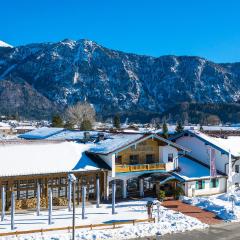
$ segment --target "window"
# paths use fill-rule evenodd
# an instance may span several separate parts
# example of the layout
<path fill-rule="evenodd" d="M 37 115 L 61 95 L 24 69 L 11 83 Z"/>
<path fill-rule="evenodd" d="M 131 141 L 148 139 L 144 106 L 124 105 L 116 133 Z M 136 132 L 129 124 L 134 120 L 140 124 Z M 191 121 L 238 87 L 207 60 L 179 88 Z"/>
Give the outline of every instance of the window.
<path fill-rule="evenodd" d="M 138 155 L 130 155 L 130 164 L 138 164 L 139 163 L 138 159 Z"/>
<path fill-rule="evenodd" d="M 235 165 L 235 173 L 239 173 L 239 165 Z"/>
<path fill-rule="evenodd" d="M 152 154 L 147 154 L 146 157 L 146 163 L 149 164 L 154 163 L 154 155 Z"/>
<path fill-rule="evenodd" d="M 117 165 L 118 164 L 122 164 L 122 156 L 117 156 L 115 161 Z"/>
<path fill-rule="evenodd" d="M 219 184 L 219 180 L 215 178 L 213 179 L 211 179 L 210 186 L 212 188 L 217 188 Z"/>
<path fill-rule="evenodd" d="M 200 181 L 196 181 L 196 189 L 204 189 L 205 187 L 205 181 L 203 180 L 198 180 Z"/>
<path fill-rule="evenodd" d="M 168 162 L 173 162 L 173 153 L 169 153 L 168 156 Z"/>

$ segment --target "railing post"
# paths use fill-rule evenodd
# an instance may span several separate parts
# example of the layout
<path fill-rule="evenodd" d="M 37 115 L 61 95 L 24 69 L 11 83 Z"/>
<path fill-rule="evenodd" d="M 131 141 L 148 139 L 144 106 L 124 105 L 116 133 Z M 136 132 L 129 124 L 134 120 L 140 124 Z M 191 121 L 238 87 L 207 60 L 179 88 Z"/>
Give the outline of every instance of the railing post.
<path fill-rule="evenodd" d="M 1 203 L 1 209 L 2 207 L 1 212 L 2 210 L 1 215 L 1 221 L 4 221 L 5 215 L 5 207 L 6 197 L 5 188 L 6 187 L 2 186 L 1 193 L 1 198 L 2 202 Z"/>

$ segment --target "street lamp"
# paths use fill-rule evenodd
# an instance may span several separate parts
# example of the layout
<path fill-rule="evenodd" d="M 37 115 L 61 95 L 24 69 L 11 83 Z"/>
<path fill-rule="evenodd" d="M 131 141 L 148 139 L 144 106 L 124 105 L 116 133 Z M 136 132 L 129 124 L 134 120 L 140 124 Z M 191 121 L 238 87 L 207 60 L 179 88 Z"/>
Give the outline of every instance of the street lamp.
<path fill-rule="evenodd" d="M 72 218 L 73 216 L 72 223 L 72 240 L 75 240 L 75 188 L 76 178 L 74 174 L 69 174 L 68 177 L 69 183 L 72 184 L 73 198 L 73 213 Z M 71 194 L 71 192 L 68 193 Z"/>

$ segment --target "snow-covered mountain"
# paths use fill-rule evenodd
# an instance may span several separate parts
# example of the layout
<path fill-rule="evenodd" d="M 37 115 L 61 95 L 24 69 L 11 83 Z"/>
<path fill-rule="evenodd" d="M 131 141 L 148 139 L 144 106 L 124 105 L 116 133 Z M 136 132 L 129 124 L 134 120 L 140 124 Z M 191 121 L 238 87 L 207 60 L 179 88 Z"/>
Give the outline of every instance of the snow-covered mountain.
<path fill-rule="evenodd" d="M 9 47 L 11 48 L 14 47 L 9 44 L 5 42 L 0 40 L 0 47 Z"/>
<path fill-rule="evenodd" d="M 64 107 L 86 99 L 94 105 L 97 111 L 103 115 L 111 115 L 115 112 L 133 114 L 161 113 L 182 102 L 213 103 L 233 103 L 240 100 L 240 63 L 228 64 L 218 64 L 199 57 L 185 56 L 169 56 L 155 57 L 132 54 L 108 49 L 92 41 L 83 39 L 76 41 L 67 39 L 56 43 L 40 43 L 10 48 L 0 47 L 0 106 L 7 104 L 8 108 L 0 107 L 0 111 L 4 112 L 8 111 L 23 114 L 27 111 L 31 115 L 35 116 L 41 113 L 48 115 L 53 108 L 61 111 Z M 48 107 L 44 108 L 43 101 Z M 41 112 L 37 111 L 39 105 Z M 15 97 L 18 92 L 20 97 Z M 15 96 L 13 102 L 11 96 Z"/>

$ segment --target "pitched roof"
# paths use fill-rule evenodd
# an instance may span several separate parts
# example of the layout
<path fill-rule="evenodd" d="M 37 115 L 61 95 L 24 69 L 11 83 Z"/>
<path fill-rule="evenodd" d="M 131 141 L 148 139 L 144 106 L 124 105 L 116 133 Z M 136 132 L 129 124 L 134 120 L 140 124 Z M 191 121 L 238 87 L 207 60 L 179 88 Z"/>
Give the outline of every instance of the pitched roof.
<path fill-rule="evenodd" d="M 32 131 L 19 135 L 20 138 L 31 140 L 36 139 L 44 139 L 49 138 L 49 137 L 59 133 L 65 130 L 64 129 L 64 128 L 42 127 L 43 128 L 38 128 Z"/>
<path fill-rule="evenodd" d="M 43 143 L 19 144 L 10 144 L 0 145 L 0 162 L 1 166 L 0 171 L 0 177 L 27 175 L 47 174 L 56 173 L 78 172 L 83 171 L 87 171 L 98 170 L 102 167 L 97 161 L 93 161 L 85 152 L 87 150 L 91 147 L 91 144 L 81 144 L 73 142 L 61 142 L 57 143 L 41 142 Z"/>
<path fill-rule="evenodd" d="M 154 134 L 130 134 L 118 133 L 120 134 L 115 134 L 109 135 L 107 139 L 99 142 L 94 145 L 89 151 L 93 153 L 106 155 L 111 153 L 115 153 L 123 150 L 138 143 L 146 140 L 150 138 L 154 138 L 166 143 L 181 150 L 189 152 L 189 149 L 183 147 L 159 136 Z"/>
<path fill-rule="evenodd" d="M 180 171 L 172 173 L 175 175 L 181 178 L 186 181 L 188 180 L 199 179 L 209 178 L 210 176 L 210 168 L 204 165 L 199 162 L 195 161 L 192 159 L 185 156 L 181 156 L 180 158 L 179 156 L 178 162 L 180 170 Z M 217 174 L 219 175 L 217 176 L 223 176 L 221 175 Z"/>
<path fill-rule="evenodd" d="M 234 136 L 226 138 L 228 139 L 219 138 L 208 136 L 208 135 L 196 130 L 186 130 L 181 133 L 176 135 L 169 138 L 169 140 L 175 140 L 187 134 L 188 134 L 197 138 L 205 142 L 206 144 L 211 146 L 223 153 L 228 154 L 229 154 L 229 149 L 234 157 L 240 157 L 240 137 Z"/>

